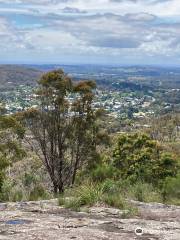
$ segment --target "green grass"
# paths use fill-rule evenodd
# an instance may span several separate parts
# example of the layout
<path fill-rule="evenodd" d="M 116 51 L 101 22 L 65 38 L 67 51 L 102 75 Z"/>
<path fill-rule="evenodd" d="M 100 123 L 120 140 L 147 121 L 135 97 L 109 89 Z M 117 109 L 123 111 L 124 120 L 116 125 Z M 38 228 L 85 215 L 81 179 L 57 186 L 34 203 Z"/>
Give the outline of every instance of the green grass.
<path fill-rule="evenodd" d="M 163 202 L 162 196 L 160 191 L 156 189 L 150 184 L 148 184 L 139 182 L 135 184 L 128 187 L 127 192 L 127 196 L 128 198 L 142 202 Z"/>
<path fill-rule="evenodd" d="M 66 194 L 65 192 L 65 196 L 60 196 L 59 199 L 59 205 L 63 205 L 67 208 L 69 208 L 73 210 L 78 210 L 83 206 L 92 206 L 96 203 L 100 201 L 102 196 L 102 188 L 98 185 L 94 185 L 90 183 L 89 184 L 83 185 L 79 187 L 69 191 Z"/>
<path fill-rule="evenodd" d="M 113 193 L 115 194 L 107 194 L 103 195 L 102 200 L 105 203 L 109 206 L 120 209 L 125 209 L 127 208 L 127 204 L 123 197 L 118 193 L 119 194 L 117 194 Z"/>
<path fill-rule="evenodd" d="M 64 195 L 59 197 L 59 205 L 76 211 L 80 211 L 84 208 L 89 209 L 89 207 L 96 205 L 100 205 L 107 206 L 123 210 L 122 218 L 128 218 L 138 214 L 138 209 L 133 206 L 128 199 L 131 199 L 143 202 L 157 202 L 162 203 L 164 202 L 163 195 L 160 189 L 156 188 L 151 184 L 144 183 L 140 182 L 133 184 L 128 181 L 116 181 L 108 179 L 101 183 L 95 183 L 87 182 L 79 186 L 66 191 Z M 166 193 L 168 197 L 165 203 L 177 205 L 180 205 L 179 190 L 179 177 L 175 178 L 168 179 L 165 187 Z"/>
<path fill-rule="evenodd" d="M 165 203 L 169 205 L 173 205 L 180 206 L 180 199 L 178 198 L 169 198 L 168 201 L 167 199 Z"/>
<path fill-rule="evenodd" d="M 121 209 L 127 209 L 131 208 L 127 203 L 121 194 L 119 190 L 120 190 L 116 185 L 114 182 L 106 182 L 102 184 L 99 184 L 87 183 L 72 190 L 63 196 L 61 195 L 59 198 L 59 205 L 76 211 L 80 211 L 83 207 L 90 207 L 97 204 L 107 205 L 107 206 L 116 208 Z"/>

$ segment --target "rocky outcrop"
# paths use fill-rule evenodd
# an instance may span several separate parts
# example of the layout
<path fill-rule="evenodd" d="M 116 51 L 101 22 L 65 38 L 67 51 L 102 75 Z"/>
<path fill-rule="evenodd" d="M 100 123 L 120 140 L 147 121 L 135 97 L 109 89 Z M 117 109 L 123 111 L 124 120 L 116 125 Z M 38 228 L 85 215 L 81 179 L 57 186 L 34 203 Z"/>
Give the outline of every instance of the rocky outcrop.
<path fill-rule="evenodd" d="M 51 201 L 28 202 L 0 204 L 0 239 L 7 240 L 67 240 L 71 239 L 84 240 L 131 240 L 135 239 L 152 240 L 180 240 L 180 207 L 170 206 L 154 203 L 148 204 L 132 201 L 133 204 L 138 207 L 139 212 L 136 216 L 129 218 L 126 215 L 123 211 L 111 208 L 101 207 L 98 206 L 88 209 L 88 212 L 74 212 L 57 206 L 57 200 L 49 200 Z"/>

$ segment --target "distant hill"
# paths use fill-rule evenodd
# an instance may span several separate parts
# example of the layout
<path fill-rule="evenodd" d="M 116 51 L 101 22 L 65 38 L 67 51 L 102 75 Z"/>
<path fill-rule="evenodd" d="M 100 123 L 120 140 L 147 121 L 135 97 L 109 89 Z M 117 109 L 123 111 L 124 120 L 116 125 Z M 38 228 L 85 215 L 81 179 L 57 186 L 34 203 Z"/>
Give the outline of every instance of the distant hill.
<path fill-rule="evenodd" d="M 7 89 L 11 89 L 18 86 L 19 85 L 23 84 L 28 85 L 35 85 L 37 80 L 39 79 L 43 72 L 42 71 L 35 68 L 28 67 L 16 65 L 0 65 L 0 90 Z"/>
<path fill-rule="evenodd" d="M 120 90 L 127 89 L 134 91 L 138 91 L 139 90 L 143 91 L 150 90 L 154 91 L 165 89 L 165 90 L 174 89 L 180 89 L 180 68 L 167 67 L 167 68 L 160 67 L 140 66 L 129 66 L 124 67 L 112 66 L 90 65 L 60 65 L 56 64 L 48 65 L 0 65 L 0 90 L 5 89 L 11 89 L 21 84 L 26 85 L 35 85 L 37 80 L 39 79 L 43 72 L 45 72 L 56 69 L 62 68 L 64 71 L 72 76 L 74 80 L 88 79 L 95 80 L 98 86 L 103 88 Z"/>

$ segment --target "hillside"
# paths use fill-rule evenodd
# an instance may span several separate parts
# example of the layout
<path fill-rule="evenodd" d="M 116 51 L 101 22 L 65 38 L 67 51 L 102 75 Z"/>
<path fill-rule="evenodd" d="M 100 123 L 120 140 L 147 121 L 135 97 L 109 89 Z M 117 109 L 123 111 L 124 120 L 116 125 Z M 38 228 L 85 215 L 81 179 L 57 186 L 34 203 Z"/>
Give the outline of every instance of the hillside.
<path fill-rule="evenodd" d="M 15 65 L 0 65 L 0 90 L 4 89 L 8 89 L 8 90 L 18 86 L 22 84 L 27 85 L 34 85 L 37 80 L 41 75 L 42 73 L 43 72 L 35 68 L 21 66 Z"/>

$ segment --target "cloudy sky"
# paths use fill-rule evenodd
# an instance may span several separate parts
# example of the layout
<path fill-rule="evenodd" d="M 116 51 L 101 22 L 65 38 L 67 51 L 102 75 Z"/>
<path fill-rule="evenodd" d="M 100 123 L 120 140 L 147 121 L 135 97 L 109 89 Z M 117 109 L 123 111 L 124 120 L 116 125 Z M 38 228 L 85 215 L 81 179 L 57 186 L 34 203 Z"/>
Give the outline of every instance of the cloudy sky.
<path fill-rule="evenodd" d="M 141 64 L 180 65 L 180 0 L 0 0 L 0 63 L 64 63 L 66 64 L 79 63 L 118 64 Z"/>

